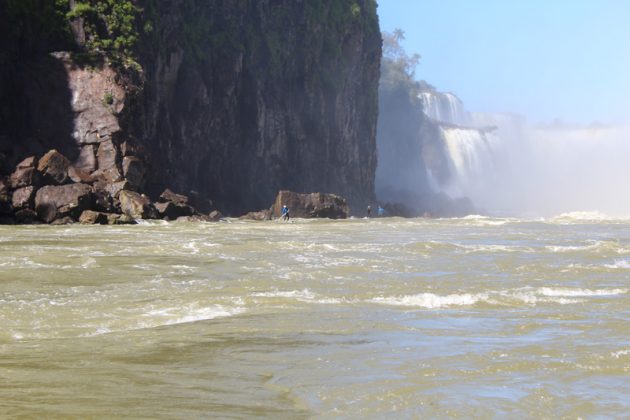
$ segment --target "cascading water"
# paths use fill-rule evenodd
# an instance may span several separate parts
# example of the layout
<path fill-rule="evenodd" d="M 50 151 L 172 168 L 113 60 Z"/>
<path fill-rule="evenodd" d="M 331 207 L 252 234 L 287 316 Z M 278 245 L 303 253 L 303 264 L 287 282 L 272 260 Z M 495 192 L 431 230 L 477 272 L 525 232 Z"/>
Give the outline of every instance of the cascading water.
<path fill-rule="evenodd" d="M 630 212 L 630 195 L 619 192 L 627 190 L 626 181 L 630 176 L 630 168 L 624 158 L 630 154 L 629 129 L 619 125 L 596 125 L 588 127 L 563 124 L 559 123 L 542 127 L 527 127 L 524 118 L 513 114 L 468 113 L 455 95 L 431 91 L 420 94 L 424 109 L 424 113 L 437 124 L 449 164 L 450 177 L 431 184 L 436 191 L 446 193 L 452 198 L 469 197 L 476 207 L 497 214 L 546 216 L 575 211 L 599 211 L 611 215 L 627 216 Z M 427 169 L 431 167 L 429 162 L 425 162 Z"/>
<path fill-rule="evenodd" d="M 455 95 L 448 92 L 444 93 L 431 91 L 427 91 L 419 94 L 419 99 L 421 100 L 425 114 L 429 117 L 438 122 L 465 126 L 470 124 L 470 115 L 465 109 L 461 100 Z"/>
<path fill-rule="evenodd" d="M 442 182 L 433 184 L 436 191 L 445 193 L 453 198 L 468 197 L 477 205 L 485 206 L 502 178 L 496 175 L 509 167 L 510 157 L 503 137 L 517 138 L 514 134 L 520 130 L 515 117 L 508 114 L 492 114 L 470 113 L 465 109 L 461 100 L 453 94 L 426 90 L 419 95 L 425 114 L 439 126 L 440 134 L 449 163 L 450 177 Z M 427 168 L 432 167 L 428 161 Z"/>
<path fill-rule="evenodd" d="M 498 145 L 499 139 L 494 133 L 469 128 L 449 127 L 442 127 L 441 131 L 450 158 L 452 173 L 451 182 L 443 190 L 454 197 L 477 195 L 476 192 L 482 192 L 486 189 L 488 177 L 492 175 L 495 165 L 494 152 Z"/>

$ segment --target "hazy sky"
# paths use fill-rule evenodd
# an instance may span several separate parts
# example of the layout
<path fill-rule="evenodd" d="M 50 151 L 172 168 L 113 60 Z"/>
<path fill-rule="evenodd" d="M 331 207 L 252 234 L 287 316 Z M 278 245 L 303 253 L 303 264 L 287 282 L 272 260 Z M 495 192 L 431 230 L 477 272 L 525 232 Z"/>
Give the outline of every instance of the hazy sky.
<path fill-rule="evenodd" d="M 378 11 L 382 30 L 404 29 L 407 39 L 402 43 L 409 53 L 419 53 L 422 57 L 416 72 L 417 78 L 425 80 L 441 91 L 451 91 L 460 97 L 469 111 L 514 112 L 525 115 L 530 123 L 549 122 L 555 119 L 583 124 L 594 122 L 610 123 L 630 120 L 630 1 L 624 0 L 379 0 Z"/>

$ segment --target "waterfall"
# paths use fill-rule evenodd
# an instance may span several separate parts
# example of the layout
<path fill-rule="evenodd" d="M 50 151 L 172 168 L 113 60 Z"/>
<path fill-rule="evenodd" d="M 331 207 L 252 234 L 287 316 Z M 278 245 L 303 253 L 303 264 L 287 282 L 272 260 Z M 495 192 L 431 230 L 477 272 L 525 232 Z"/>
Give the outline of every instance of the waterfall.
<path fill-rule="evenodd" d="M 471 128 L 442 127 L 442 134 L 450 160 L 451 170 L 451 180 L 449 184 L 444 186 L 444 191 L 453 197 L 472 196 L 478 196 L 480 192 L 485 191 L 488 184 L 492 179 L 497 165 L 496 158 L 500 140 L 495 133 Z"/>
<path fill-rule="evenodd" d="M 438 182 L 432 182 L 431 185 L 435 192 L 445 193 L 453 198 L 469 197 L 477 206 L 483 207 L 495 204 L 495 192 L 500 189 L 506 189 L 506 183 L 513 168 L 512 161 L 520 151 L 524 122 L 520 117 L 510 114 L 469 113 L 459 98 L 453 94 L 433 91 L 425 91 L 418 96 L 423 105 L 423 111 L 439 128 L 439 133 L 448 164 L 449 177 Z M 427 169 L 431 167 L 431 162 L 425 162 Z M 429 180 L 435 179 L 429 170 Z"/>
<path fill-rule="evenodd" d="M 524 117 L 507 113 L 488 113 L 468 112 L 459 98 L 452 94 L 426 90 L 419 95 L 425 114 L 436 128 L 432 142 L 442 145 L 440 155 L 445 163 L 441 168 L 434 148 L 423 156 L 430 187 L 437 193 L 444 193 L 454 199 L 468 197 L 476 208 L 498 214 L 551 215 L 574 211 L 600 211 L 610 215 L 630 216 L 630 196 L 627 185 L 630 174 L 627 158 L 630 154 L 630 127 L 621 124 L 609 125 L 598 124 L 587 126 L 557 123 L 540 127 L 528 127 Z M 432 171 L 446 167 L 447 176 L 433 176 Z"/>
<path fill-rule="evenodd" d="M 429 117 L 438 122 L 442 123 L 466 126 L 470 124 L 470 117 L 461 100 L 455 95 L 451 93 L 447 93 L 429 91 L 418 94 L 423 106 L 424 113 Z"/>

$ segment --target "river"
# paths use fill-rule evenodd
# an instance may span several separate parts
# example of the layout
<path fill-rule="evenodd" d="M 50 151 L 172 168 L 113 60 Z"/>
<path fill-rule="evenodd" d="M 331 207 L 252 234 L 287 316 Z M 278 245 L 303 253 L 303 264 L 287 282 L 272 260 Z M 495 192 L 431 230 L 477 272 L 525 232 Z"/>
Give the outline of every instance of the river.
<path fill-rule="evenodd" d="M 389 418 L 462 417 L 561 418 L 624 417 L 630 410 L 630 219 L 612 219 L 596 214 L 567 214 L 547 219 L 492 218 L 477 216 L 455 219 L 409 219 L 295 220 L 289 223 L 229 220 L 221 223 L 147 223 L 131 226 L 0 226 L 0 413 L 6 417 L 155 418 Z"/>

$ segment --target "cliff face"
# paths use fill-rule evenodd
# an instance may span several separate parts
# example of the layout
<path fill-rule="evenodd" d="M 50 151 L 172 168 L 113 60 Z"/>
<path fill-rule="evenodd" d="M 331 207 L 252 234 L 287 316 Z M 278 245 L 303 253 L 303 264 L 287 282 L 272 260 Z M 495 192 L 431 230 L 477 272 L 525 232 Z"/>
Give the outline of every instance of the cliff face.
<path fill-rule="evenodd" d="M 142 68 L 141 77 L 135 81 L 113 71 L 106 65 L 85 68 L 66 54 L 41 54 L 24 63 L 44 88 L 40 97 L 30 81 L 12 90 L 8 87 L 15 75 L 2 74 L 2 102 L 9 91 L 14 107 L 4 107 L 1 117 L 7 121 L 20 114 L 24 121 L 0 132 L 1 153 L 13 164 L 28 154 L 56 148 L 67 154 L 74 164 L 111 182 L 126 178 L 139 190 L 154 194 L 167 187 L 185 194 L 193 190 L 213 200 L 216 206 L 232 215 L 270 206 L 278 190 L 287 189 L 299 192 L 323 191 L 343 195 L 358 212 L 373 197 L 376 149 L 377 92 L 381 44 L 374 0 L 324 0 L 316 1 L 270 0 L 210 1 L 198 0 L 139 0 L 136 5 L 142 10 L 137 20 L 140 37 L 135 58 Z M 40 72 L 31 63 L 40 60 L 47 62 Z M 85 37 L 80 28 L 74 32 L 76 40 Z"/>
<path fill-rule="evenodd" d="M 172 179 L 174 189 L 192 188 L 222 204 L 226 210 L 235 213 L 268 206 L 280 188 L 301 192 L 321 191 L 342 194 L 354 204 L 362 204 L 372 198 L 376 160 L 375 139 L 380 48 L 380 38 L 374 3 L 370 1 L 264 1 L 214 2 L 183 1 L 151 2 L 145 6 L 145 17 L 154 27 L 152 34 L 144 39 L 140 61 L 146 70 L 147 87 L 143 101 L 145 119 L 135 127 L 137 135 L 153 153 L 154 163 L 151 179 L 161 182 Z"/>

